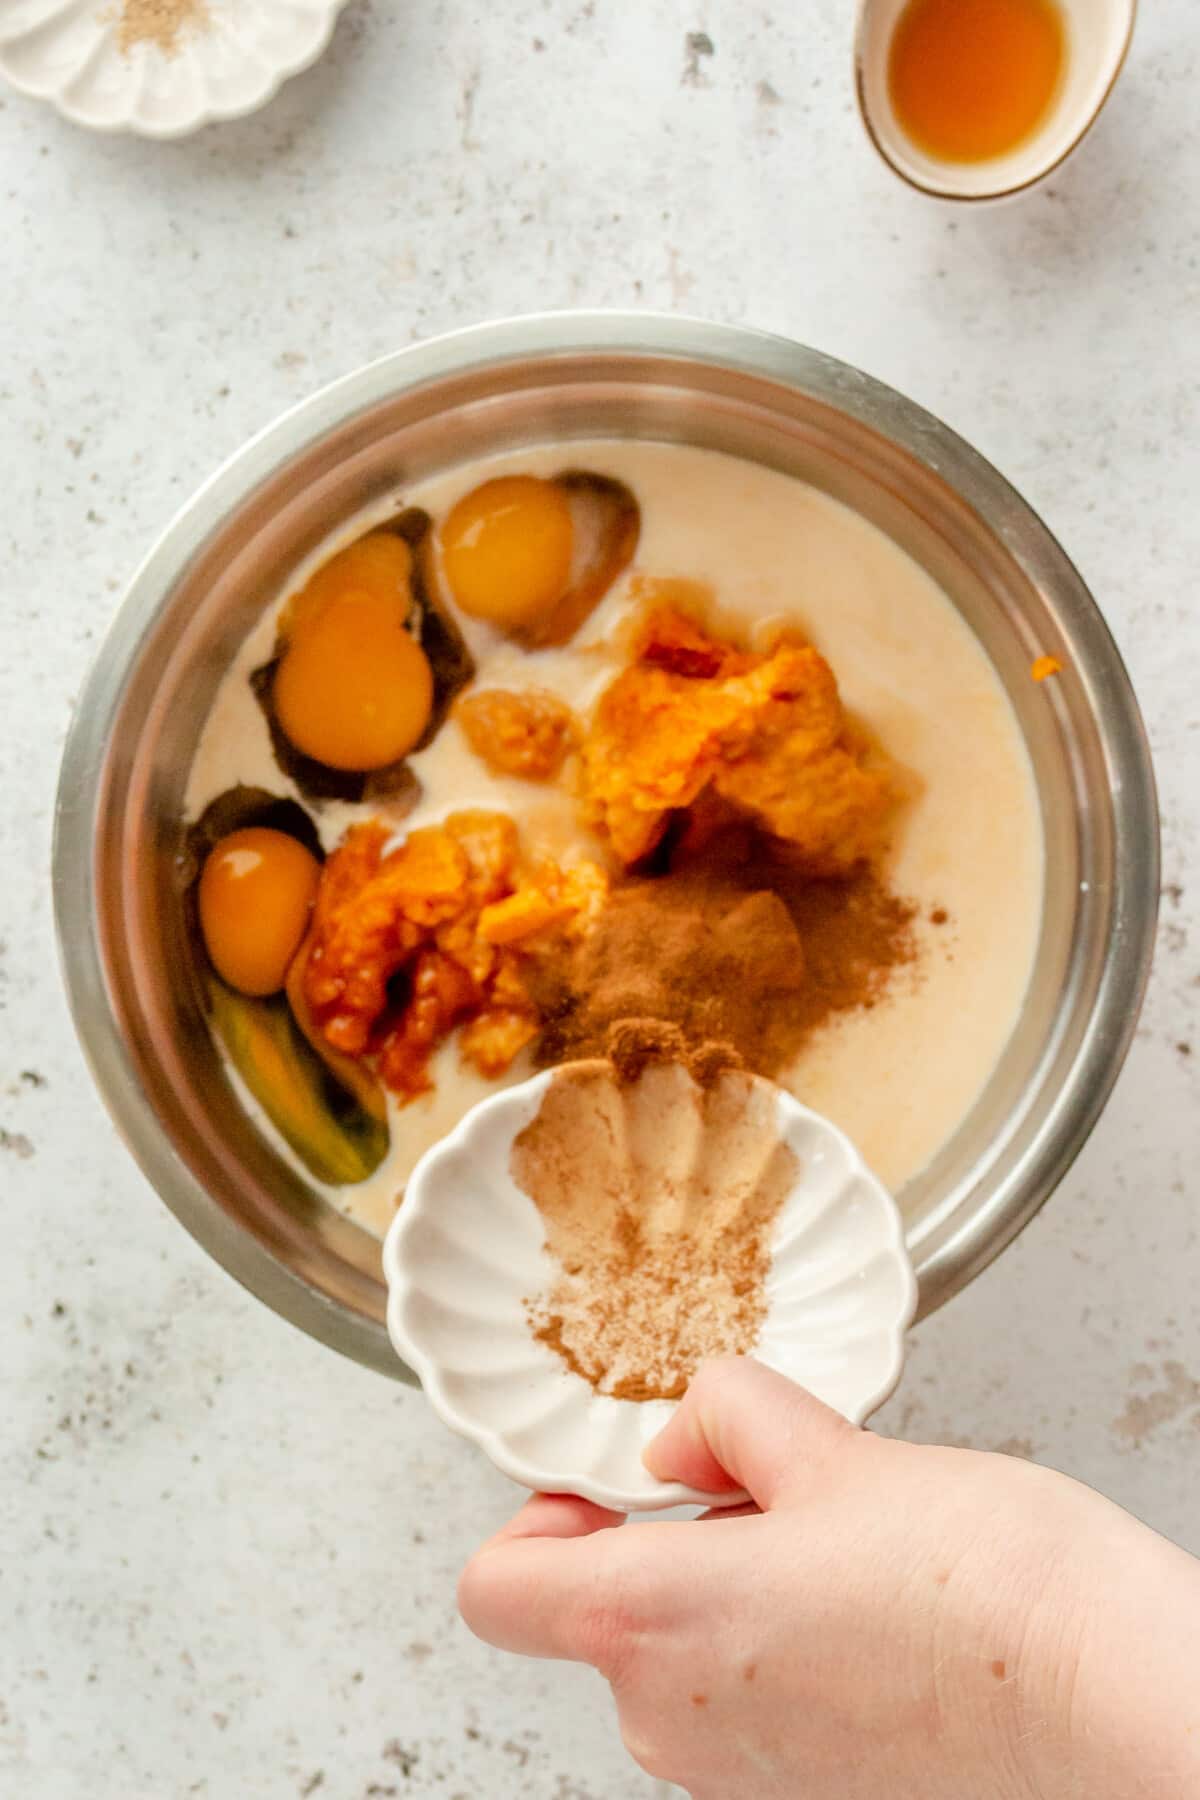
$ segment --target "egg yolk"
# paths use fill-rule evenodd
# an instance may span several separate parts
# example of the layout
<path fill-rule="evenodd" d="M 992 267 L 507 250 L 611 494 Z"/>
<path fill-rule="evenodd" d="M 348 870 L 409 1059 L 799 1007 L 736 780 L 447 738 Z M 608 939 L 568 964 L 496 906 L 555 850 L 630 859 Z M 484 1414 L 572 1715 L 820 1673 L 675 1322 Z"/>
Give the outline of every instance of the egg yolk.
<path fill-rule="evenodd" d="M 375 531 L 360 538 L 324 562 L 303 589 L 290 600 L 281 621 L 282 636 L 289 638 L 328 603 L 350 590 L 368 593 L 399 608 L 402 620 L 406 620 L 412 605 L 411 580 L 413 555 L 406 541 L 393 532 Z"/>
<path fill-rule="evenodd" d="M 440 530 L 444 572 L 455 601 L 463 611 L 508 631 L 520 631 L 541 622 L 561 600 L 569 584 L 574 534 L 569 502 L 561 487 L 553 481 L 522 475 L 492 479 L 473 490 L 456 503 Z"/>
<path fill-rule="evenodd" d="M 219 975 L 230 986 L 247 995 L 265 996 L 281 990 L 290 964 L 305 935 L 320 873 L 318 862 L 303 844 L 289 835 L 269 828 L 244 828 L 225 837 L 211 851 L 201 873 L 198 894 L 200 924 L 208 955 Z"/>
<path fill-rule="evenodd" d="M 434 688 L 432 670 L 422 648 L 403 624 L 407 615 L 394 598 L 365 588 L 341 591 L 297 619 L 275 675 L 273 694 L 276 716 L 285 735 L 298 750 L 331 767 L 354 772 L 379 769 L 405 756 L 420 740 L 432 711 Z"/>

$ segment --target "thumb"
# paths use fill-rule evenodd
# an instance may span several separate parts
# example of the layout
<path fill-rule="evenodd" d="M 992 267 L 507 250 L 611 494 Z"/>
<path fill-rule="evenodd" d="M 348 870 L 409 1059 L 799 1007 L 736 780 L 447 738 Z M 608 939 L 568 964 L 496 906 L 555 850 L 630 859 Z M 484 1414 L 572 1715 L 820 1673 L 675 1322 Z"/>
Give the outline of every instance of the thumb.
<path fill-rule="evenodd" d="M 596 1556 L 596 1538 L 606 1538 L 614 1527 L 625 1525 L 624 1517 L 576 1496 L 536 1494 L 520 1509 L 515 1518 L 472 1557 L 459 1578 L 458 1606 L 465 1623 L 477 1636 L 500 1648 L 527 1655 L 580 1659 L 581 1617 L 603 1582 L 603 1555 Z"/>
<path fill-rule="evenodd" d="M 749 1357 L 728 1357 L 702 1366 L 673 1417 L 646 1449 L 643 1462 L 659 1480 L 676 1480 L 714 1495 L 745 1489 L 761 1509 L 771 1508 L 790 1486 L 798 1486 L 857 1438 L 858 1429 L 798 1385 Z"/>

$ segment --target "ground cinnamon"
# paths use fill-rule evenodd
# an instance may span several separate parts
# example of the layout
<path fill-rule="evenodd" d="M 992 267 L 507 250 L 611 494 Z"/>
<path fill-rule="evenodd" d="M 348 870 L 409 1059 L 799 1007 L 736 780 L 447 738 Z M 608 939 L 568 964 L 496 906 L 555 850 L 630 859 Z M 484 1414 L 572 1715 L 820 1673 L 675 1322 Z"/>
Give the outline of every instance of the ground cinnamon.
<path fill-rule="evenodd" d="M 627 880 L 616 886 L 590 934 L 565 957 L 547 963 L 536 975 L 535 999 L 545 1024 L 536 1054 L 543 1066 L 610 1053 L 610 1032 L 631 1020 L 652 1020 L 677 1028 L 688 1051 L 714 1043 L 756 1072 L 774 1078 L 786 1071 L 809 1036 L 838 1013 L 873 1006 L 899 970 L 915 961 L 914 912 L 869 868 L 839 880 L 814 880 L 790 861 L 774 842 L 744 826 L 671 854 L 662 873 Z"/>
<path fill-rule="evenodd" d="M 152 42 L 169 58 L 177 53 L 181 34 L 190 29 L 205 28 L 210 21 L 206 0 L 121 0 L 116 15 L 118 49 L 127 54 L 137 43 Z"/>
<path fill-rule="evenodd" d="M 700 1089 L 709 1090 L 724 1071 L 743 1067 L 742 1059 L 730 1045 L 709 1041 L 692 1044 L 678 1026 L 655 1019 L 628 1018 L 610 1026 L 605 1039 L 605 1054 L 621 1083 L 628 1085 L 636 1081 L 647 1067 L 661 1063 L 674 1063 L 685 1069 Z"/>
<path fill-rule="evenodd" d="M 774 1221 L 797 1176 L 797 1160 L 778 1135 L 773 1093 L 739 1071 L 699 1064 L 709 1079 L 703 1086 L 681 1064 L 659 1061 L 671 1038 L 635 1026 L 616 1042 L 619 1057 L 630 1052 L 625 1074 L 599 1060 L 563 1070 L 548 1087 L 536 1117 L 513 1144 L 512 1177 L 539 1207 L 556 1272 L 548 1292 L 527 1301 L 533 1333 L 597 1391 L 625 1400 L 677 1399 L 704 1358 L 753 1350 L 766 1311 L 764 1288 Z M 648 1058 L 631 1078 L 628 1072 L 643 1052 Z"/>

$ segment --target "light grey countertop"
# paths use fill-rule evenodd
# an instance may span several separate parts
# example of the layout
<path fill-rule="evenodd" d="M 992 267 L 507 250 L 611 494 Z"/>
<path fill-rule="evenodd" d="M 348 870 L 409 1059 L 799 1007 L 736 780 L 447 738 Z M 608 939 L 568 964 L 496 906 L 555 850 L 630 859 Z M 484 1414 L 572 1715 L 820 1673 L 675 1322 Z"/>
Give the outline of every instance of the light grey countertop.
<path fill-rule="evenodd" d="M 132 1168 L 92 1091 L 67 1019 L 55 963 L 47 864 L 57 757 L 80 678 L 132 566 L 178 503 L 258 426 L 326 380 L 416 337 L 499 314 L 570 305 L 654 306 L 773 327 L 860 365 L 938 412 L 994 460 L 1044 515 L 1090 581 L 1133 668 L 1156 754 L 1165 822 L 1163 913 L 1156 976 L 1128 1068 L 1088 1149 L 1044 1214 L 986 1276 L 917 1333 L 907 1377 L 881 1422 L 893 1432 L 1013 1450 L 1074 1472 L 1200 1552 L 1200 1191 L 1196 1180 L 1200 1089 L 1200 500 L 1200 138 L 1192 0 L 1147 6 L 1123 84 L 1084 149 L 1039 192 L 996 209 L 953 211 L 908 193 L 873 158 L 852 110 L 848 0 L 777 9 L 737 3 L 401 5 L 352 0 L 327 57 L 258 116 L 173 145 L 88 136 L 32 101 L 0 95 L 0 607 L 0 1195 L 0 1792 L 20 1800 L 437 1796 L 449 1800 L 620 1800 L 646 1790 L 623 1756 L 602 1685 L 584 1671 L 499 1659 L 467 1636 L 452 1607 L 456 1569 L 516 1499 L 506 1482 L 437 1424 L 418 1395 L 339 1360 L 260 1308 L 196 1249 Z"/>

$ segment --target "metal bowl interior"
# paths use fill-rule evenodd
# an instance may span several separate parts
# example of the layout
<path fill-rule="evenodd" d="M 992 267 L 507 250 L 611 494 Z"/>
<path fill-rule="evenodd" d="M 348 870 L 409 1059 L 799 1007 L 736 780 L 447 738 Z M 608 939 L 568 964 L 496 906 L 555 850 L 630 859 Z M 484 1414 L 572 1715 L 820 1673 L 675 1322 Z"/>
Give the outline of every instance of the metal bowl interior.
<path fill-rule="evenodd" d="M 738 329 L 639 315 L 559 315 L 482 328 L 394 355 L 321 392 L 253 440 L 184 508 L 137 573 L 83 692 L 61 772 L 54 866 L 56 904 L 65 976 L 79 1032 L 104 1098 L 145 1173 L 190 1231 L 250 1290 L 313 1335 L 379 1369 L 407 1376 L 387 1342 L 379 1244 L 285 1166 L 238 1106 L 188 979 L 177 866 L 186 773 L 202 721 L 241 638 L 302 557 L 349 513 L 448 464 L 498 449 L 580 435 L 650 438 L 712 447 L 783 470 L 821 488 L 877 524 L 936 578 L 976 633 L 1009 693 L 1035 768 L 1046 847 L 1046 899 L 1033 980 L 1017 1027 L 983 1094 L 941 1154 L 899 1195 L 925 1313 L 945 1302 L 1007 1244 L 1054 1189 L 1096 1120 L 1129 1044 L 1149 967 L 1158 895 L 1158 829 L 1152 772 L 1140 716 L 1119 655 L 1080 577 L 1036 516 L 994 470 L 945 427 L 893 392 L 816 352 Z M 1030 660 L 1050 648 L 1063 660 L 1065 677 L 1039 689 L 1030 680 Z"/>

